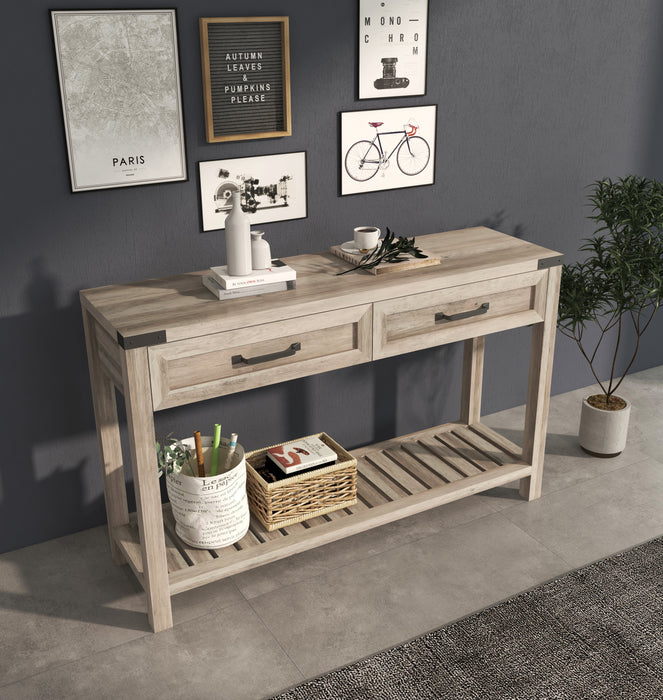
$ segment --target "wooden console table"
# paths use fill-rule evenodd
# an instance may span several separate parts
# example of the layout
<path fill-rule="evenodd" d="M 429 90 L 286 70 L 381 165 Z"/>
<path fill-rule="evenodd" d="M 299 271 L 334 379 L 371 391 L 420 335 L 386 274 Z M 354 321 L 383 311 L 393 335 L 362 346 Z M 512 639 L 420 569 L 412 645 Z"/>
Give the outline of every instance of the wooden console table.
<path fill-rule="evenodd" d="M 215 300 L 200 283 L 204 271 L 82 291 L 81 298 L 113 559 L 119 563 L 128 562 L 147 593 L 147 610 L 151 627 L 157 632 L 172 627 L 171 595 L 517 479 L 522 497 L 533 499 L 540 495 L 561 263 L 561 254 L 482 227 L 418 237 L 419 246 L 442 260 L 440 265 L 376 276 L 361 272 L 335 276 L 349 265 L 330 254 L 303 255 L 285 259 L 298 273 L 296 290 L 222 301 Z M 358 505 L 269 533 L 254 519 L 245 538 L 233 546 L 211 551 L 190 548 L 177 538 L 169 505 L 162 506 L 157 469 L 153 413 L 159 410 L 460 340 L 465 340 L 460 421 L 358 450 Z M 523 326 L 533 326 L 523 447 L 519 447 L 480 423 L 484 335 Z M 115 387 L 123 394 L 126 405 L 137 513 L 128 512 L 115 393 Z M 237 362 L 239 355 L 259 362 Z"/>

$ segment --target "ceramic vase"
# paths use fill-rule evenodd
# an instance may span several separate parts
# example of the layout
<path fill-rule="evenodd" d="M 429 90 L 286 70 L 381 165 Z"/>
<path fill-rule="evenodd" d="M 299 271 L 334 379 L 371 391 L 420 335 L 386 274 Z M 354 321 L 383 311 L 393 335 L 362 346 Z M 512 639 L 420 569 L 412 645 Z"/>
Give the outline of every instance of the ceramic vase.
<path fill-rule="evenodd" d="M 251 234 L 251 246 L 252 268 L 255 270 L 261 270 L 271 267 L 271 252 L 269 243 L 263 238 L 264 234 L 264 231 L 253 231 Z"/>
<path fill-rule="evenodd" d="M 242 211 L 239 192 L 232 192 L 232 208 L 225 220 L 226 251 L 228 274 L 234 276 L 243 276 L 248 275 L 252 272 L 251 249 L 250 222 L 247 214 Z"/>

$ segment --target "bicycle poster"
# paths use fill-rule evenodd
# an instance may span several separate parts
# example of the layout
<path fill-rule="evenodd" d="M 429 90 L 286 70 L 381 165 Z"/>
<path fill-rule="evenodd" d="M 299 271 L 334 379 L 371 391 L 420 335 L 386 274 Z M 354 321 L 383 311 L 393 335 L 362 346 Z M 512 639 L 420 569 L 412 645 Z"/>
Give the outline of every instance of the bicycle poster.
<path fill-rule="evenodd" d="M 419 95 L 425 95 L 426 89 L 428 0 L 359 0 L 359 59 L 358 72 L 359 100 Z"/>
<path fill-rule="evenodd" d="M 436 104 L 427 106 L 366 110 L 341 113 L 340 179 L 341 195 L 353 194 L 434 184 L 435 166 Z"/>

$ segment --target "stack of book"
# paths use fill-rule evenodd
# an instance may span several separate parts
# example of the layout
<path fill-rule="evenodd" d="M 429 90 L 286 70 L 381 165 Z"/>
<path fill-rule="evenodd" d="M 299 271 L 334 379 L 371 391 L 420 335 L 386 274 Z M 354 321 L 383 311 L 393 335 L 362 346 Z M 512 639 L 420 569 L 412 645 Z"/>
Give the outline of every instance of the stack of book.
<path fill-rule="evenodd" d="M 294 289 L 296 285 L 296 271 L 280 260 L 274 259 L 270 268 L 259 270 L 254 270 L 250 275 L 240 276 L 232 276 L 228 274 L 227 266 L 216 266 L 210 268 L 210 274 L 203 276 L 202 280 L 205 287 L 218 299 L 227 299 Z"/>

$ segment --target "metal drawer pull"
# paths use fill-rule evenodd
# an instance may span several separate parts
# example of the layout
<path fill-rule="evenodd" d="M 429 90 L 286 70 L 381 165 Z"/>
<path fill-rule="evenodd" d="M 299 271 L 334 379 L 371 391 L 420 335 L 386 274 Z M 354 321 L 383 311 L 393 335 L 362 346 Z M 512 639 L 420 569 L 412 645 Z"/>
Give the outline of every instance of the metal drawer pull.
<path fill-rule="evenodd" d="M 435 323 L 456 321 L 466 319 L 475 316 L 485 314 L 488 310 L 490 305 L 487 301 L 475 309 L 468 311 L 448 315 L 443 312 L 439 312 L 435 314 Z"/>
<path fill-rule="evenodd" d="M 301 350 L 301 342 L 294 342 L 287 349 L 264 355 L 248 358 L 241 355 L 236 355 L 231 358 L 232 365 L 244 364 L 247 365 L 253 365 L 278 359 L 293 356 L 297 351 Z"/>

